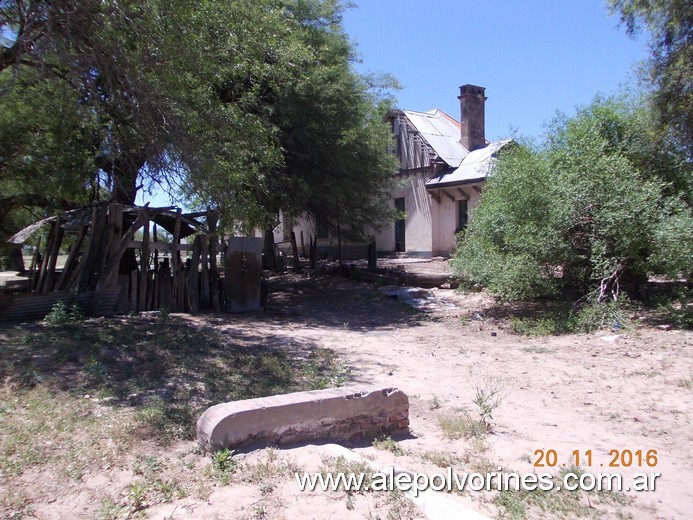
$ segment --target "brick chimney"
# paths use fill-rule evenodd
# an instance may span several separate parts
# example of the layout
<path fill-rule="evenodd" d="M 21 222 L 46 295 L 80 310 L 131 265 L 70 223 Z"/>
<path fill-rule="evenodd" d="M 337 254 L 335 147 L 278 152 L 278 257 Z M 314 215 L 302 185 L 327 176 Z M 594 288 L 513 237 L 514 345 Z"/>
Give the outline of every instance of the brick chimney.
<path fill-rule="evenodd" d="M 460 87 L 460 95 L 458 98 L 461 103 L 461 137 L 460 142 L 469 152 L 486 146 L 485 133 L 485 102 L 487 98 L 485 96 L 485 88 L 468 84 Z"/>

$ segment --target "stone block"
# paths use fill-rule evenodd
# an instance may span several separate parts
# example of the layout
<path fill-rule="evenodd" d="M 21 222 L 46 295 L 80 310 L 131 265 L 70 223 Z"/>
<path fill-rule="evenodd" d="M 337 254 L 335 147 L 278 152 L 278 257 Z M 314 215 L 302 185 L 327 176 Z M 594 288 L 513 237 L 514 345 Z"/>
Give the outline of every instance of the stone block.
<path fill-rule="evenodd" d="M 317 440 L 349 441 L 358 438 L 370 437 L 376 434 L 391 434 L 405 429 L 408 424 L 409 408 L 408 397 L 397 388 L 376 388 L 346 387 L 293 393 L 219 404 L 211 407 L 204 412 L 197 422 L 197 434 L 199 443 L 210 451 L 226 448 L 235 448 L 242 445 L 257 442 L 277 445 Z"/>

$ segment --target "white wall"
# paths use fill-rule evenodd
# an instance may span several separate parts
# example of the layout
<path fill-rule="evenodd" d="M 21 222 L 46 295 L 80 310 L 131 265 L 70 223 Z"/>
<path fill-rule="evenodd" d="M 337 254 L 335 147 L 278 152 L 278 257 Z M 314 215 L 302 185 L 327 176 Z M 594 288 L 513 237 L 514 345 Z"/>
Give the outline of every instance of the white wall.
<path fill-rule="evenodd" d="M 433 207 L 432 211 L 433 219 L 432 241 L 434 254 L 449 254 L 454 249 L 455 243 L 455 234 L 458 222 L 458 201 L 464 199 L 464 196 L 460 193 L 458 189 L 453 187 L 446 190 L 456 200 L 452 200 L 446 195 L 440 192 L 440 204 L 433 200 Z M 481 197 L 477 190 L 472 186 L 467 185 L 462 187 L 469 197 L 468 206 L 468 212 L 471 216 L 472 209 L 479 203 Z"/>
<path fill-rule="evenodd" d="M 399 186 L 392 193 L 391 205 L 395 207 L 395 199 L 404 197 L 406 214 L 405 225 L 405 252 L 410 255 L 417 256 L 430 256 L 432 249 L 432 229 L 431 200 L 425 188 L 426 177 L 423 173 L 406 176 L 400 178 Z M 392 253 L 395 249 L 395 226 L 393 222 L 387 226 L 376 235 L 376 246 L 379 253 Z"/>

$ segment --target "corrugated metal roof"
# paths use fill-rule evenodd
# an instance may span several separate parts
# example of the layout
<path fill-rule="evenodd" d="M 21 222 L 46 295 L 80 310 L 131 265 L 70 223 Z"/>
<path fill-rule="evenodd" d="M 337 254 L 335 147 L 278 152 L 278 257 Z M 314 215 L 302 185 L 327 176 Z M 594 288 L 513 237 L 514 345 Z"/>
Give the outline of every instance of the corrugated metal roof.
<path fill-rule="evenodd" d="M 403 111 L 410 122 L 441 158 L 451 167 L 458 167 L 468 152 L 459 142 L 460 138 L 460 126 L 453 118 L 438 109 L 436 109 L 426 112 L 422 112 L 407 110 Z"/>
<path fill-rule="evenodd" d="M 452 184 L 463 183 L 475 180 L 485 179 L 490 172 L 495 161 L 494 155 L 502 148 L 512 142 L 511 138 L 506 140 L 495 141 L 483 148 L 472 151 L 466 155 L 457 168 L 453 168 L 445 171 L 439 176 L 431 179 L 426 182 L 427 187 L 434 187 Z"/>

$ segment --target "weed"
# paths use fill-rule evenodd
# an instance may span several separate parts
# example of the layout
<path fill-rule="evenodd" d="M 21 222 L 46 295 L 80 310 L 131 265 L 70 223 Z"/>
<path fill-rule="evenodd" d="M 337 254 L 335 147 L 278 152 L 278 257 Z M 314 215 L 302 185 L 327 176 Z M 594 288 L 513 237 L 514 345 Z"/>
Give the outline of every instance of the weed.
<path fill-rule="evenodd" d="M 146 508 L 146 502 L 147 488 L 145 484 L 140 482 L 129 483 L 126 499 L 128 505 L 133 512 L 136 512 Z"/>
<path fill-rule="evenodd" d="M 551 350 L 545 347 L 541 347 L 532 346 L 528 347 L 523 347 L 522 350 L 523 352 L 539 354 L 548 353 L 552 352 Z"/>
<path fill-rule="evenodd" d="M 687 377 L 681 378 L 675 381 L 675 385 L 680 388 L 691 389 L 693 389 L 693 376 L 689 376 Z"/>
<path fill-rule="evenodd" d="M 76 302 L 69 307 L 61 299 L 55 303 L 48 314 L 44 317 L 44 322 L 50 325 L 59 326 L 77 322 L 83 318 L 83 312 Z"/>
<path fill-rule="evenodd" d="M 195 415 L 190 405 L 186 403 L 176 403 L 168 401 L 160 397 L 155 397 L 150 400 L 148 404 L 138 410 L 135 414 L 135 419 L 140 425 L 144 427 L 146 432 L 156 433 L 159 442 L 164 445 L 168 445 L 175 439 L 190 439 L 194 438 L 194 433 L 193 422 Z"/>
<path fill-rule="evenodd" d="M 384 437 L 374 439 L 372 444 L 375 448 L 386 451 L 390 451 L 392 453 L 396 456 L 402 456 L 407 454 L 406 450 L 401 447 L 395 440 L 388 436 L 389 437 L 384 438 Z"/>
<path fill-rule="evenodd" d="M 428 402 L 428 406 L 431 411 L 438 409 L 441 407 L 441 403 L 438 397 L 434 395 Z"/>
<path fill-rule="evenodd" d="M 162 465 L 158 458 L 151 456 L 145 458 L 137 456 L 133 465 L 133 474 L 143 476 L 149 479 L 151 478 L 162 470 Z"/>
<path fill-rule="evenodd" d="M 446 415 L 439 418 L 439 425 L 443 432 L 444 436 L 450 439 L 469 438 L 479 437 L 485 435 L 488 431 L 485 425 L 479 421 L 472 419 L 467 411 L 463 411 L 462 415 Z"/>
<path fill-rule="evenodd" d="M 420 511 L 413 503 L 406 498 L 402 492 L 395 489 L 387 494 L 387 503 L 388 509 L 387 520 L 409 520 L 415 518 L 420 518 Z"/>
<path fill-rule="evenodd" d="M 327 474 L 337 475 L 342 472 L 348 479 L 350 475 L 364 476 L 359 489 L 350 488 L 349 493 L 365 493 L 367 489 L 370 489 L 372 482 L 371 474 L 372 470 L 366 462 L 358 461 L 348 460 L 342 456 L 336 457 L 324 456 L 322 459 L 322 464 L 320 468 L 320 472 L 323 476 L 323 478 L 327 478 Z M 340 480 L 337 490 L 344 491 L 344 482 Z"/>
<path fill-rule="evenodd" d="M 230 450 L 227 448 L 218 451 L 212 455 L 212 462 L 211 466 L 213 475 L 224 485 L 226 485 L 230 482 L 231 476 L 237 467 L 237 463 L 233 458 L 234 450 Z"/>
<path fill-rule="evenodd" d="M 493 379 L 489 376 L 482 374 L 472 374 L 472 380 L 473 388 L 475 393 L 473 403 L 477 406 L 477 410 L 479 415 L 479 422 L 485 427 L 487 431 L 491 431 L 494 410 L 500 405 L 505 396 L 505 392 L 504 383 L 497 379 Z"/>
<path fill-rule="evenodd" d="M 101 383 L 106 380 L 108 375 L 108 371 L 106 367 L 96 356 L 92 354 L 92 355 L 84 366 L 83 370 L 87 377 L 89 381 L 93 384 L 97 384 Z"/>
<path fill-rule="evenodd" d="M 22 519 L 34 516 L 30 499 L 22 492 L 15 492 L 7 490 L 9 491 L 3 491 L 0 495 L 0 513 L 2 513 L 5 518 Z"/>
<path fill-rule="evenodd" d="M 432 463 L 438 467 L 444 468 L 451 467 L 459 462 L 459 458 L 455 455 L 453 453 L 441 451 L 427 451 L 423 453 L 422 458 L 424 460 Z"/>
<path fill-rule="evenodd" d="M 120 504 L 110 497 L 102 499 L 97 512 L 97 518 L 104 520 L 115 520 L 129 515 L 128 514 L 127 508 Z"/>
<path fill-rule="evenodd" d="M 167 307 L 163 307 L 159 309 L 159 317 L 161 321 L 165 323 L 168 322 L 171 313 L 169 308 Z"/>

